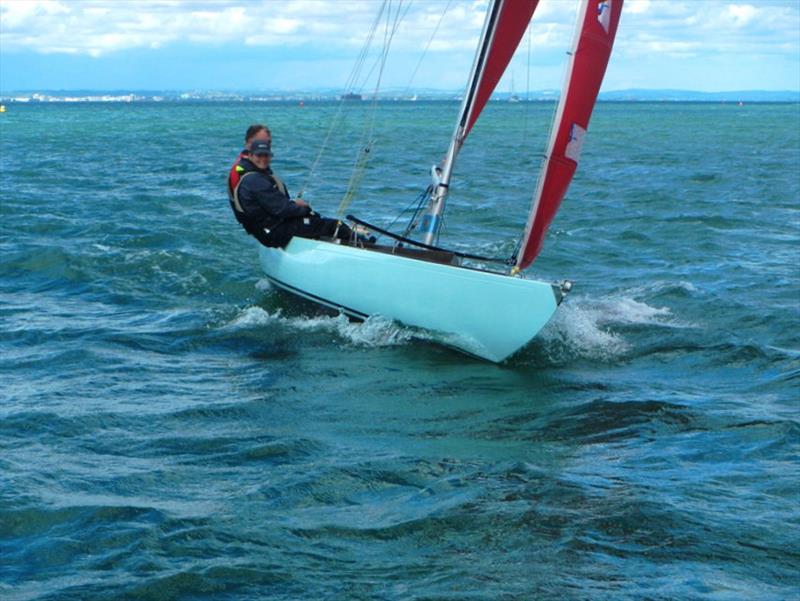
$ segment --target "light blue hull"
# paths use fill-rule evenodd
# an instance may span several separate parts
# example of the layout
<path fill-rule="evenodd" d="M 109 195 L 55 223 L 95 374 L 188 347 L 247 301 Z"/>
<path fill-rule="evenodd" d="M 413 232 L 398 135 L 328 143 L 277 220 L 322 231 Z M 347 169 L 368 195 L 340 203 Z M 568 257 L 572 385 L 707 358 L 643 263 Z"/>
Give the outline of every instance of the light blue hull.
<path fill-rule="evenodd" d="M 412 326 L 432 331 L 442 343 L 491 361 L 500 362 L 528 343 L 546 324 L 557 308 L 558 289 L 547 283 L 435 263 L 320 241 L 294 237 L 285 249 L 260 248 L 260 260 L 263 270 L 274 285 L 359 318 L 379 315 Z"/>

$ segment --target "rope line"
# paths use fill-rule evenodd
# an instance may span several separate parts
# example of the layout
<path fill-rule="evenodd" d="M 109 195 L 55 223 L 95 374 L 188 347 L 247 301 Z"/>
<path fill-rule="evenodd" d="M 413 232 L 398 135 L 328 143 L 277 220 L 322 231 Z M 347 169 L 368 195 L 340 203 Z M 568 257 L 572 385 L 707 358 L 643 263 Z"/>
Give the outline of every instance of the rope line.
<path fill-rule="evenodd" d="M 406 96 L 410 90 L 414 79 L 434 39 L 445 16 L 451 5 L 453 0 L 449 0 L 437 23 L 430 37 L 416 66 L 402 95 L 402 96 Z"/>
<path fill-rule="evenodd" d="M 410 3 L 403 8 L 403 0 L 399 1 L 392 21 L 392 11 L 391 0 L 389 0 L 386 22 L 385 21 L 383 47 L 379 57 L 367 76 L 371 76 L 375 66 L 379 65 L 378 73 L 369 111 L 369 121 L 356 158 L 346 192 L 341 201 L 336 214 L 341 218 L 352 201 L 366 172 L 366 167 L 369 160 L 374 143 L 373 135 L 376 118 L 378 96 L 391 44 L 400 24 L 410 8 Z"/>
<path fill-rule="evenodd" d="M 352 89 L 359 76 L 368 55 L 376 32 L 386 9 L 389 4 L 390 0 L 383 0 L 382 4 L 372 24 L 365 41 L 358 55 L 345 84 L 345 93 Z M 306 179 L 297 197 L 301 198 L 315 175 L 322 157 L 328 149 L 328 145 L 334 130 L 338 127 L 343 119 L 344 108 L 347 102 L 343 95 L 340 99 L 336 113 L 332 120 L 322 144 L 319 150 Z"/>

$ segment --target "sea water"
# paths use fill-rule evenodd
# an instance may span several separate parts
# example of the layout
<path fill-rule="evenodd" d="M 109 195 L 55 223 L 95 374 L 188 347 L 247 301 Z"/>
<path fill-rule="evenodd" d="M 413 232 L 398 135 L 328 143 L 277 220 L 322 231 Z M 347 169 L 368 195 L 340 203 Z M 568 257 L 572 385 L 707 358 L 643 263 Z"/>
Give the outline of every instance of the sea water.
<path fill-rule="evenodd" d="M 446 150 L 458 103 L 354 103 L 310 103 L 12 104 L 0 118 L 0 594 L 3 600 L 124 599 L 787 599 L 800 597 L 800 175 L 800 106 L 792 104 L 599 103 L 585 141 L 580 169 L 528 278 L 574 281 L 573 290 L 539 338 L 501 366 L 477 360 L 437 344 L 430 336 L 378 317 L 356 324 L 273 290 L 259 270 L 256 243 L 234 222 L 225 195 L 225 177 L 249 124 L 262 121 L 272 127 L 275 170 L 322 213 L 335 215 L 359 155 L 369 147 L 369 160 L 347 212 L 388 227 L 428 184 L 428 172 Z M 441 245 L 482 255 L 511 257 L 524 226 L 554 107 L 546 103 L 491 103 L 458 159 Z M 401 231 L 408 213 L 391 226 Z"/>

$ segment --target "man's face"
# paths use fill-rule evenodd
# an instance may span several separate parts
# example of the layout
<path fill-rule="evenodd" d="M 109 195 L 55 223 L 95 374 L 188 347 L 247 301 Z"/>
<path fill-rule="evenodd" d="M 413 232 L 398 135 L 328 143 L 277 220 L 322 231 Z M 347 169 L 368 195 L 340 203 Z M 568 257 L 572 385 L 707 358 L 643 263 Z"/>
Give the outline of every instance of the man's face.
<path fill-rule="evenodd" d="M 271 159 L 271 155 L 260 154 L 258 155 L 251 155 L 250 158 L 251 162 L 256 165 L 260 169 L 265 169 L 270 163 Z"/>

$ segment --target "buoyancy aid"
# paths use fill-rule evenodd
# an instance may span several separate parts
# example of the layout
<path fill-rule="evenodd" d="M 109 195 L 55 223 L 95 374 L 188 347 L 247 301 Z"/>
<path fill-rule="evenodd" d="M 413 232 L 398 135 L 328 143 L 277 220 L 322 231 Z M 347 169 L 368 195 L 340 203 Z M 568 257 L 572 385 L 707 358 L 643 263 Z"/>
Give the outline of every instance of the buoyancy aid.
<path fill-rule="evenodd" d="M 240 165 L 236 166 L 237 177 L 236 184 L 232 191 L 229 189 L 229 198 L 230 204 L 236 218 L 248 233 L 258 236 L 254 231 L 264 229 L 265 233 L 269 233 L 269 229 L 265 229 L 262 225 L 256 221 L 244 210 L 239 199 L 239 190 L 243 181 L 247 177 L 257 173 L 261 173 L 272 179 L 279 191 L 288 197 L 288 192 L 286 187 L 282 180 L 273 173 L 268 173 L 261 171 L 249 170 Z M 280 221 L 271 226 L 277 225 Z"/>
<path fill-rule="evenodd" d="M 228 190 L 229 198 L 232 198 L 234 190 L 238 187 L 239 182 L 242 176 L 248 170 L 240 164 L 241 158 L 247 158 L 243 151 L 237 159 L 237 162 L 230 168 L 228 179 Z M 281 192 L 288 196 L 287 188 L 280 178 L 273 173 L 269 174 Z"/>
<path fill-rule="evenodd" d="M 238 222 L 244 226 L 245 224 L 244 220 L 245 214 L 239 203 L 237 193 L 239 185 L 241 181 L 242 174 L 245 174 L 245 169 L 238 163 L 231 168 L 228 179 L 228 196 L 231 209 Z"/>
<path fill-rule="evenodd" d="M 238 162 L 232 166 L 229 172 L 228 179 L 228 192 L 229 196 L 232 196 L 234 190 L 237 186 L 239 182 L 241 176 L 245 171 L 244 167 L 241 166 Z"/>

